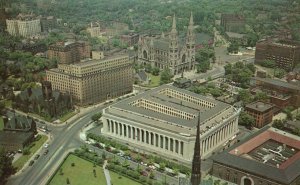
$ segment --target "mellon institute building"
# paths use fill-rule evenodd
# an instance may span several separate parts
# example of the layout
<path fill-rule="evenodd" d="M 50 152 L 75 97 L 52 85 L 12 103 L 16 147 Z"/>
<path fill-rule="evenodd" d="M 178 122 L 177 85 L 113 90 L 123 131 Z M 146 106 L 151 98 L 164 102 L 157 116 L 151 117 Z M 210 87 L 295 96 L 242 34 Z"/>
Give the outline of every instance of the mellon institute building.
<path fill-rule="evenodd" d="M 200 111 L 200 134 L 201 154 L 202 158 L 206 158 L 212 154 L 215 150 L 223 146 L 225 142 L 233 137 L 238 131 L 238 117 L 240 111 L 228 104 L 223 103 L 210 98 L 168 85 L 164 85 L 159 87 L 138 95 L 118 102 L 104 109 L 102 118 L 103 124 L 103 134 L 109 137 L 125 142 L 130 146 L 141 150 L 158 154 L 166 157 L 187 163 L 191 163 L 193 158 L 194 148 L 196 137 L 196 129 Z"/>

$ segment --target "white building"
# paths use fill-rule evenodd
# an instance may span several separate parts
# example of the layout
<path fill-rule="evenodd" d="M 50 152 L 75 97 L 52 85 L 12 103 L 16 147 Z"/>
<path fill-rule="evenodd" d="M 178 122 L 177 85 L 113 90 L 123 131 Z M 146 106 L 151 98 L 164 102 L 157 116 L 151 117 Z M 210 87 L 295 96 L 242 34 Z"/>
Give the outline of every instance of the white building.
<path fill-rule="evenodd" d="M 32 17 L 32 15 L 28 16 L 23 16 L 23 17 L 19 15 L 17 19 L 8 20 L 8 19 L 6 20 L 7 28 L 8 33 L 15 36 L 29 37 L 37 35 L 41 33 L 41 25 L 40 20 L 41 19 Z"/>
<path fill-rule="evenodd" d="M 164 85 L 131 98 L 119 102 L 104 109 L 102 118 L 103 124 L 103 134 L 114 139 L 121 140 L 129 145 L 146 151 L 151 152 L 173 159 L 188 163 L 192 162 L 195 140 L 196 128 L 199 111 L 201 123 L 200 129 L 201 151 L 202 158 L 206 158 L 212 154 L 217 148 L 221 147 L 238 132 L 238 121 L 239 111 L 232 106 L 185 90 L 180 89 L 170 85 Z"/>

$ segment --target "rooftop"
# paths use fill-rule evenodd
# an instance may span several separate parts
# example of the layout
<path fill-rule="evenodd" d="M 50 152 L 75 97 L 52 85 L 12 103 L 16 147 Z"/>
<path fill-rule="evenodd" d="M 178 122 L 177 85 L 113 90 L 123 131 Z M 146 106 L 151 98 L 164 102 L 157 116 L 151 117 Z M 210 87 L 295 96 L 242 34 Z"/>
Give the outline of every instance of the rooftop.
<path fill-rule="evenodd" d="M 265 78 L 253 77 L 254 80 L 257 80 L 267 83 L 278 86 L 283 87 L 290 89 L 296 90 L 300 91 L 300 87 L 296 85 L 288 83 L 288 82 L 283 81 L 269 78 Z"/>
<path fill-rule="evenodd" d="M 264 112 L 268 110 L 273 108 L 273 105 L 271 104 L 259 101 L 253 103 L 251 103 L 247 105 L 246 106 L 247 109 L 250 109 L 255 110 L 259 112 Z"/>
<path fill-rule="evenodd" d="M 238 169 L 245 171 L 246 173 L 250 173 L 264 178 L 272 179 L 280 183 L 289 184 L 295 180 L 300 174 L 300 151 L 300 137 L 269 127 L 265 127 L 257 132 L 253 134 L 244 140 L 236 144 L 219 154 L 212 157 L 214 162 L 218 163 Z"/>
<path fill-rule="evenodd" d="M 155 89 L 150 90 L 131 98 L 119 102 L 111 106 L 105 110 L 111 114 L 142 123 L 151 125 L 155 127 L 161 128 L 175 132 L 180 132 L 187 131 L 184 133 L 193 133 L 194 129 L 190 129 L 196 127 L 198 114 L 200 111 L 201 125 L 201 130 L 204 130 L 207 125 L 203 126 L 205 122 L 221 123 L 223 121 L 235 111 L 232 106 L 210 98 L 200 95 L 169 85 L 163 85 Z"/>
<path fill-rule="evenodd" d="M 21 143 L 21 144 L 33 135 L 33 132 L 20 132 L 4 131 L 0 131 L 0 142 L 3 143 L 13 143 L 11 144 Z"/>

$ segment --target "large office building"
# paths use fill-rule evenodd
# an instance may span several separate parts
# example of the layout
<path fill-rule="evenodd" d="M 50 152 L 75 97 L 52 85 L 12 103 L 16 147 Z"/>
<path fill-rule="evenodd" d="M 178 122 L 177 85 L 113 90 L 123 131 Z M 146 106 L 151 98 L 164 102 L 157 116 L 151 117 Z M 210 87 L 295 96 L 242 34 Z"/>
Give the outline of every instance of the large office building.
<path fill-rule="evenodd" d="M 25 15 L 19 14 L 16 19 L 8 19 L 6 20 L 7 30 L 9 34 L 14 36 L 31 37 L 37 35 L 41 33 L 41 26 L 40 19 L 31 14 L 29 15 Z"/>
<path fill-rule="evenodd" d="M 249 137 L 224 151 L 223 152 L 212 157 L 213 161 L 212 175 L 238 185 L 300 185 L 300 137 L 275 129 L 276 128 L 265 127 Z"/>
<path fill-rule="evenodd" d="M 245 19 L 242 15 L 234 14 L 222 14 L 221 17 L 221 25 L 224 29 L 226 32 L 230 32 L 241 33 L 245 31 Z"/>
<path fill-rule="evenodd" d="M 255 62 L 256 64 L 260 64 L 267 60 L 271 60 L 275 62 L 277 67 L 280 68 L 290 71 L 295 68 L 296 65 L 300 63 L 300 43 L 295 41 L 286 40 L 279 42 L 278 42 L 271 40 L 264 40 L 257 42 L 256 47 L 255 58 Z"/>
<path fill-rule="evenodd" d="M 157 88 L 150 90 L 138 95 L 116 103 L 103 110 L 103 114 L 102 118 L 103 124 L 103 134 L 107 136 L 127 143 L 131 146 L 142 151 L 151 152 L 189 164 L 192 162 L 196 137 L 196 128 L 200 111 L 200 137 L 201 149 L 200 154 L 205 159 L 218 149 L 222 148 L 225 142 L 233 137 L 238 131 L 238 122 L 239 110 L 228 104 L 223 103 L 210 98 L 177 88 L 171 85 L 164 85 Z"/>
<path fill-rule="evenodd" d="M 90 45 L 87 43 L 83 41 L 70 41 L 66 42 L 58 42 L 54 44 L 49 46 L 47 54 L 49 59 L 57 59 L 59 63 L 64 64 L 69 64 L 79 62 L 83 59 L 90 58 Z"/>
<path fill-rule="evenodd" d="M 120 56 L 115 56 L 110 58 L 106 58 L 97 60 L 91 60 L 83 61 L 78 63 L 70 64 L 58 64 L 58 68 L 52 69 L 46 71 L 47 76 L 47 80 L 51 82 L 53 90 L 57 90 L 64 93 L 70 93 L 72 98 L 73 102 L 78 105 L 85 105 L 92 104 L 105 101 L 105 100 L 113 98 L 132 92 L 133 86 L 133 70 L 132 63 L 127 55 L 122 55 Z"/>
<path fill-rule="evenodd" d="M 142 64 L 149 64 L 153 67 L 156 67 L 160 69 L 164 69 L 169 68 L 174 75 L 182 73 L 183 71 L 187 71 L 195 69 L 195 41 L 194 28 L 193 17 L 191 14 L 190 21 L 188 27 L 186 39 L 183 43 L 179 42 L 178 33 L 176 27 L 176 20 L 174 15 L 173 19 L 173 23 L 171 31 L 168 37 L 166 37 L 163 32 L 161 36 L 140 36 L 138 44 L 138 61 Z"/>

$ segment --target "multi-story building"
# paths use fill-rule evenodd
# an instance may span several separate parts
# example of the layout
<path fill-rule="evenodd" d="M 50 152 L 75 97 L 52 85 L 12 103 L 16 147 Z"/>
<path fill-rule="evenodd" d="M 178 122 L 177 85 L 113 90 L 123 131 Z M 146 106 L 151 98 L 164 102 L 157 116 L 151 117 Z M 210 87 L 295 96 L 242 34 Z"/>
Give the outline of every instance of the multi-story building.
<path fill-rule="evenodd" d="M 296 65 L 300 63 L 300 44 L 299 42 L 286 40 L 285 41 L 277 42 L 270 40 L 264 40 L 257 42 L 256 46 L 255 59 L 255 63 L 258 64 L 262 63 L 266 60 L 271 60 L 275 62 L 277 67 L 280 68 L 290 71 L 295 68 Z"/>
<path fill-rule="evenodd" d="M 231 32 L 240 33 L 244 32 L 245 28 L 245 20 L 243 16 L 235 14 L 221 14 L 221 26 L 224 28 L 225 32 Z"/>
<path fill-rule="evenodd" d="M 266 127 L 246 138 L 221 153 L 217 154 L 212 157 L 213 165 L 211 172 L 213 176 L 220 178 L 238 185 L 300 185 L 300 137 L 284 132 L 274 128 Z"/>
<path fill-rule="evenodd" d="M 255 121 L 256 121 L 254 126 L 258 128 L 264 127 L 266 125 L 272 122 L 273 114 L 273 110 L 274 106 L 272 104 L 259 101 L 248 104 L 248 105 L 245 106 L 245 111 L 255 119 Z"/>
<path fill-rule="evenodd" d="M 152 67 L 157 67 L 161 69 L 169 68 L 174 75 L 182 73 L 182 71 L 187 70 L 191 70 L 195 69 L 195 40 L 193 20 L 193 16 L 191 15 L 189 24 L 187 32 L 186 40 L 184 44 L 180 44 L 176 27 L 176 20 L 174 14 L 172 28 L 170 34 L 169 32 L 169 37 L 165 37 L 164 33 L 160 36 L 156 37 L 148 36 L 140 37 L 138 44 L 138 61 L 143 64 L 151 64 Z"/>
<path fill-rule="evenodd" d="M 255 93 L 258 92 L 262 92 L 260 91 L 266 92 L 269 98 L 270 98 L 270 102 L 275 105 L 279 108 L 282 109 L 288 106 L 300 107 L 300 87 L 296 85 L 286 82 L 279 80 L 267 78 L 263 78 L 255 77 L 250 80 L 251 87 L 252 85 L 251 91 Z"/>
<path fill-rule="evenodd" d="M 41 26 L 42 33 L 43 32 L 51 32 L 52 29 L 56 28 L 57 23 L 57 19 L 53 16 L 40 16 Z"/>
<path fill-rule="evenodd" d="M 201 157 L 206 158 L 222 146 L 238 132 L 238 118 L 240 110 L 232 106 L 198 94 L 193 93 L 189 91 L 177 88 L 171 85 L 164 85 L 157 88 L 150 90 L 138 95 L 124 100 L 114 104 L 103 110 L 103 114 L 102 118 L 103 124 L 103 130 L 102 134 L 126 143 L 133 148 L 146 152 L 152 152 L 162 156 L 181 161 L 189 164 L 192 162 L 196 136 L 196 126 L 200 118 L 200 129 Z"/>
<path fill-rule="evenodd" d="M 48 52 L 47 52 L 49 60 L 50 59 L 56 59 L 58 60 L 60 64 L 69 64 L 78 62 L 82 59 L 90 58 L 90 45 L 87 43 L 82 41 L 78 41 L 74 42 L 72 41 L 68 41 L 70 42 L 59 42 L 48 47 Z"/>
<path fill-rule="evenodd" d="M 9 34 L 16 36 L 29 37 L 37 35 L 41 33 L 41 26 L 40 19 L 30 14 L 31 15 L 20 15 L 22 14 L 18 15 L 16 19 L 8 19 L 6 20 L 7 30 Z"/>
<path fill-rule="evenodd" d="M 126 44 L 130 47 L 138 43 L 139 39 L 139 34 L 133 33 L 129 33 L 131 34 L 126 34 L 125 36 L 125 34 L 120 36 L 120 39 L 123 44 Z"/>
<path fill-rule="evenodd" d="M 89 60 L 78 63 L 70 64 L 58 64 L 58 68 L 52 69 L 46 71 L 47 76 L 47 80 L 52 83 L 52 88 L 61 92 L 71 93 L 72 98 L 73 102 L 79 105 L 85 105 L 92 104 L 105 101 L 105 100 L 113 98 L 132 92 L 133 86 L 133 70 L 132 63 L 127 55 L 120 56 L 116 56 L 109 58 L 97 60 Z"/>

